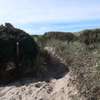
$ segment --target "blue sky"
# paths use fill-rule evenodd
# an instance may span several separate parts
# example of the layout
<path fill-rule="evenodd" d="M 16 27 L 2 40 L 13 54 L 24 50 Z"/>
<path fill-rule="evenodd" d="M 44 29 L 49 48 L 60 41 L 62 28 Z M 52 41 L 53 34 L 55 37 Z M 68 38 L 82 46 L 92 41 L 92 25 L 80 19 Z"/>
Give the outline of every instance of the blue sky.
<path fill-rule="evenodd" d="M 0 24 L 7 22 L 9 22 L 13 24 L 17 27 L 22 29 L 31 34 L 43 34 L 44 32 L 51 31 L 78 31 L 89 28 L 100 28 L 100 0 L 0 0 Z"/>

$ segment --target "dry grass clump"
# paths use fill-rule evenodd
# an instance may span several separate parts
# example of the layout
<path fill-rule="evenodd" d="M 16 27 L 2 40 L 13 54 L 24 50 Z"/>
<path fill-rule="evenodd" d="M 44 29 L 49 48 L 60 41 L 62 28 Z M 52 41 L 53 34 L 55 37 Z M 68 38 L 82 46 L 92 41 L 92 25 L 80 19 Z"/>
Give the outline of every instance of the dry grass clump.
<path fill-rule="evenodd" d="M 54 40 L 50 41 L 47 41 L 49 42 L 45 45 L 52 48 L 54 48 L 55 52 L 55 55 L 60 57 L 63 61 L 64 62 L 67 64 L 71 72 L 72 72 L 73 80 L 71 80 L 72 84 L 78 89 L 80 96 L 83 96 L 87 98 L 87 100 L 99 100 L 100 98 L 100 58 L 99 45 L 97 49 L 89 50 L 87 50 L 85 46 L 83 46 L 85 45 L 79 42 L 74 42 L 70 44 L 69 44 L 66 42 L 64 42 L 52 39 Z"/>

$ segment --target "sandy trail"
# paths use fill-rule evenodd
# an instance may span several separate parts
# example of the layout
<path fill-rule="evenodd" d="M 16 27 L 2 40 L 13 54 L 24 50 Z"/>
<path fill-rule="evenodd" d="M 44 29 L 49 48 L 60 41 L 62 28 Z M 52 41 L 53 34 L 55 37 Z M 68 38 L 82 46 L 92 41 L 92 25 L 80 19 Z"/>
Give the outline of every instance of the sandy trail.
<path fill-rule="evenodd" d="M 41 81 L 43 82 L 35 82 L 28 84 L 20 85 L 20 82 L 12 83 L 14 84 L 4 87 L 0 87 L 0 100 L 76 100 L 72 98 L 74 97 L 72 96 L 77 96 L 78 92 L 73 85 L 71 85 L 70 81 L 71 75 L 70 77 L 70 73 L 66 74 L 63 78 L 59 79 L 53 79 L 49 82 Z M 76 99 L 79 100 L 86 100 L 84 99 Z"/>

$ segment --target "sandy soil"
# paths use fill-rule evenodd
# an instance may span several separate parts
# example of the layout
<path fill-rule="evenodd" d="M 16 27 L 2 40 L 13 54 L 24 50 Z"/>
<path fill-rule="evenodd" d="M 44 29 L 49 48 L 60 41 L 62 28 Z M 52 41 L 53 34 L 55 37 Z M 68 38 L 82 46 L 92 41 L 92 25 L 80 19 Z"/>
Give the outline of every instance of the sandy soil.
<path fill-rule="evenodd" d="M 41 81 L 43 82 L 34 82 L 36 81 L 32 79 L 28 79 L 13 83 L 14 84 L 9 84 L 8 86 L 4 86 L 0 87 L 0 100 L 85 100 L 87 99 L 80 97 L 82 98 L 79 98 L 77 89 L 74 88 L 76 87 L 72 84 L 71 84 L 70 80 L 71 80 L 70 72 L 62 78 L 60 79 L 51 79 L 51 81 L 49 82 Z"/>

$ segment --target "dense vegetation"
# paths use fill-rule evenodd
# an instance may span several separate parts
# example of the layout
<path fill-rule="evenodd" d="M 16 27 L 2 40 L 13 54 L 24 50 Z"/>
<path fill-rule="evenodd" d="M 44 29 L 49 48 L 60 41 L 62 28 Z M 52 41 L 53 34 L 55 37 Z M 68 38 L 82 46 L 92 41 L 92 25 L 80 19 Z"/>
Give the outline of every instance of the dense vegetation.
<path fill-rule="evenodd" d="M 6 22 L 5 26 L 1 25 L 0 28 L 0 81 L 4 80 L 5 81 L 9 81 L 14 79 L 19 78 L 26 75 L 29 75 L 36 72 L 34 69 L 35 66 L 34 65 L 35 60 L 38 54 L 39 50 L 38 46 L 31 36 L 29 35 L 25 32 L 12 26 L 11 24 L 7 23 Z"/>
<path fill-rule="evenodd" d="M 87 98 L 87 100 L 99 100 L 100 98 L 100 29 L 96 29 L 92 30 L 86 30 L 76 33 L 77 34 L 72 33 L 70 33 L 74 35 L 71 35 L 76 37 L 77 38 L 69 43 L 68 42 L 67 37 L 61 33 L 58 32 L 58 36 L 59 35 L 57 38 L 57 32 L 49 32 L 45 34 L 42 36 L 37 37 L 37 39 L 39 46 L 43 49 L 47 48 L 50 53 L 56 56 L 57 56 L 62 59 L 64 63 L 68 66 L 70 72 L 72 72 L 72 76 L 75 78 L 72 80 L 71 79 L 72 84 L 78 89 L 80 96 L 83 96 Z M 75 95 L 73 100 L 78 100 L 76 95 Z M 65 40 L 63 41 L 62 39 L 63 35 Z M 56 36 L 53 36 L 53 34 L 55 35 L 56 33 Z M 69 32 L 68 34 L 70 34 Z M 61 39 L 60 37 L 61 35 Z M 59 40 L 58 38 L 59 36 Z"/>
<path fill-rule="evenodd" d="M 15 77 L 27 76 L 31 75 L 34 77 L 39 78 L 44 80 L 45 79 L 49 81 L 49 79 L 54 78 L 58 79 L 59 78 L 63 77 L 63 73 L 70 72 L 73 77 L 72 81 L 71 79 L 71 84 L 74 84 L 78 91 L 80 96 L 83 96 L 87 98 L 87 100 L 99 100 L 100 98 L 100 29 L 89 30 L 85 30 L 80 32 L 75 33 L 65 32 L 47 32 L 43 35 L 33 35 L 31 36 L 19 29 L 14 28 L 11 24 L 8 23 L 4 25 L 6 26 L 1 25 L 0 28 L 0 80 L 6 80 L 6 81 L 10 80 L 15 79 Z M 78 100 L 76 95 L 75 95 L 73 100 Z"/>

